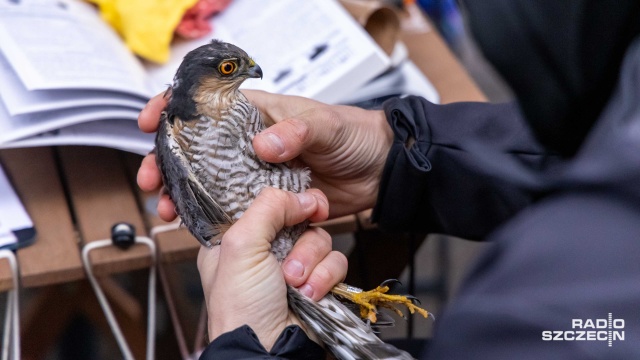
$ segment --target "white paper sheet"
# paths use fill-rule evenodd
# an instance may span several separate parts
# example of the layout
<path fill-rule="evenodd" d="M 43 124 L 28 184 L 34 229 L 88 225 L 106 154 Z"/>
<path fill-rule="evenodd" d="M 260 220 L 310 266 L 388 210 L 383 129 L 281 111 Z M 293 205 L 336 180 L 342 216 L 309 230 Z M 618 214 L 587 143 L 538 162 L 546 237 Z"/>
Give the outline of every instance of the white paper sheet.
<path fill-rule="evenodd" d="M 351 94 L 343 98 L 341 104 L 355 104 L 361 102 L 394 94 L 403 96 L 408 95 L 412 95 L 421 96 L 433 103 L 439 103 L 440 99 L 437 91 L 431 83 L 408 57 L 408 53 L 405 45 L 399 42 L 392 56 L 395 66 L 393 70 L 389 71 L 368 83 Z"/>
<path fill-rule="evenodd" d="M 18 1 L 0 0 L 0 48 L 28 90 L 65 89 L 115 90 L 144 97 L 154 96 L 148 87 L 144 70 L 139 62 L 126 48 L 113 30 L 96 15 L 96 10 L 90 5 L 81 1 L 63 0 L 52 1 L 34 0 L 24 0 Z"/>
<path fill-rule="evenodd" d="M 108 106 L 78 107 L 54 111 L 12 116 L 10 116 L 4 107 L 3 103 L 0 100 L 0 143 L 7 142 L 49 131 L 71 125 L 92 121 L 110 119 L 125 119 L 135 124 L 140 110 Z"/>
<path fill-rule="evenodd" d="M 12 231 L 34 227 L 30 218 L 8 180 L 1 166 L 0 167 L 0 247 L 14 244 L 17 240 Z"/>
<path fill-rule="evenodd" d="M 0 51 L 0 71 L 3 75 L 0 85 L 0 98 L 3 102 L 10 116 L 19 115 L 30 113 L 50 111 L 76 107 L 103 106 L 119 106 L 139 110 L 143 108 L 147 101 L 143 98 L 116 92 L 89 90 L 69 90 L 65 89 L 49 90 L 27 90 Z"/>
<path fill-rule="evenodd" d="M 100 146 L 113 148 L 142 155 L 148 154 L 154 147 L 155 134 L 148 134 L 141 132 L 138 128 L 136 123 L 128 120 L 104 120 L 102 121 L 95 121 L 73 125 L 52 131 L 43 133 L 39 135 L 1 144 L 0 148 L 19 148 L 45 146 L 68 145 L 81 145 Z"/>
<path fill-rule="evenodd" d="M 2 219 L 0 219 L 0 248 L 4 247 L 5 246 L 9 246 L 14 244 L 18 241 L 16 237 L 11 230 L 3 224 Z"/>

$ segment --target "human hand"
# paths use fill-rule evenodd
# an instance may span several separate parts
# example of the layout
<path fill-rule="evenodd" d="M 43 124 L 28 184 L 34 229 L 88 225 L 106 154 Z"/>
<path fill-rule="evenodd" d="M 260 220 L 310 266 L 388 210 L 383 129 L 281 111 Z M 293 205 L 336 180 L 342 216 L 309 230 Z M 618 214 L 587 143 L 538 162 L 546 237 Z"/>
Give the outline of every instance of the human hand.
<path fill-rule="evenodd" d="M 231 331 L 245 324 L 250 326 L 268 351 L 285 327 L 292 324 L 301 325 L 299 321 L 288 308 L 285 282 L 277 260 L 270 250 L 270 243 L 284 226 L 290 226 L 306 220 L 319 221 L 326 219 L 328 212 L 327 200 L 321 192 L 315 189 L 299 194 L 269 188 L 265 188 L 243 215 L 224 235 L 220 246 L 209 248 L 201 247 L 198 258 L 198 265 L 207 306 L 209 321 L 209 334 L 211 341 L 226 332 Z M 315 253 L 319 254 L 311 265 L 314 270 L 312 274 L 322 274 L 322 283 L 333 286 L 343 279 L 346 273 L 346 258 L 340 253 L 331 251 L 331 242 L 327 233 L 318 228 L 310 228 L 301 237 L 296 245 L 301 244 L 315 248 Z M 316 300 L 323 296 L 323 290 L 313 295 Z"/>
<path fill-rule="evenodd" d="M 327 196 L 331 205 L 330 218 L 354 213 L 374 206 L 379 188 L 379 180 L 393 136 L 382 111 L 373 111 L 347 106 L 332 106 L 302 97 L 272 94 L 261 91 L 243 90 L 244 94 L 260 109 L 268 125 L 273 125 L 255 137 L 253 143 L 257 155 L 263 160 L 274 163 L 296 160 L 312 169 L 312 186 L 321 189 Z M 149 101 L 139 118 L 139 126 L 143 131 L 152 132 L 157 129 L 160 113 L 166 105 L 166 99 L 159 95 Z M 149 155 L 143 160 L 138 176 L 139 185 L 144 191 L 161 187 L 161 175 L 155 164 L 155 155 Z M 167 195 L 163 195 L 158 206 L 158 212 L 161 218 L 170 221 L 176 217 L 173 204 Z"/>
<path fill-rule="evenodd" d="M 277 163 L 293 160 L 298 161 L 312 170 L 312 186 L 321 189 L 328 198 L 331 206 L 330 217 L 335 217 L 353 213 L 373 207 L 376 201 L 381 174 L 393 139 L 393 134 L 382 110 L 375 111 L 349 106 L 333 106 L 302 97 L 273 94 L 262 91 L 244 90 L 244 94 L 260 109 L 268 125 L 274 124 L 255 137 L 253 143 L 257 155 L 266 162 Z"/>

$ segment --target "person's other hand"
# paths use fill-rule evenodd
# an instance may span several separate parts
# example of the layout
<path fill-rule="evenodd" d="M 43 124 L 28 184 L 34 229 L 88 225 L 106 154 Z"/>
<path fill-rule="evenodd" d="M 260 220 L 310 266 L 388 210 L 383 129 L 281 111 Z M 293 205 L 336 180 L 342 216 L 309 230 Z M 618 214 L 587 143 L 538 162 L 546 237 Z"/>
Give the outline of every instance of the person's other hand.
<path fill-rule="evenodd" d="M 387 122 L 383 111 L 366 110 L 351 106 L 333 106 L 302 97 L 273 94 L 262 91 L 253 91 L 245 90 L 245 95 L 260 109 L 268 125 L 274 124 L 256 136 L 253 142 L 254 147 L 259 157 L 267 162 L 276 163 L 293 160 L 298 161 L 312 170 L 312 186 L 320 189 L 327 195 L 331 208 L 330 218 L 350 214 L 370 208 L 375 205 L 382 170 L 393 139 L 393 134 Z"/>
<path fill-rule="evenodd" d="M 211 341 L 226 332 L 231 331 L 245 324 L 250 326 L 267 350 L 271 348 L 284 328 L 291 324 L 302 325 L 288 307 L 285 282 L 277 260 L 270 250 L 270 244 L 283 227 L 297 224 L 305 220 L 320 221 L 326 219 L 328 212 L 327 200 L 321 192 L 315 189 L 299 194 L 269 188 L 265 188 L 243 215 L 224 235 L 220 246 L 209 248 L 201 247 L 198 258 L 198 265 L 207 306 L 209 321 L 209 334 Z M 325 288 L 312 295 L 317 301 L 326 291 L 343 279 L 346 273 L 346 258 L 340 253 L 331 251 L 331 242 L 327 233 L 318 228 L 309 228 L 296 243 L 315 248 L 315 253 L 322 255 L 315 258 L 310 266 L 313 270 L 312 275 L 321 274 L 320 278 Z"/>

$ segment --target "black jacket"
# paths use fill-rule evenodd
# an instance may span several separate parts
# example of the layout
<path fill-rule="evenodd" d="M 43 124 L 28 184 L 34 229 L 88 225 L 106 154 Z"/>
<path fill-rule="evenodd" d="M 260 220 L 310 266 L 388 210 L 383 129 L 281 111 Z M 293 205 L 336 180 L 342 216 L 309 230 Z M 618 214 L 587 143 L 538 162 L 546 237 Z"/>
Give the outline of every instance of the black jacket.
<path fill-rule="evenodd" d="M 409 99 L 387 104 L 388 117 L 405 125 L 395 126 L 396 140 L 384 177 L 390 184 L 380 192 L 380 206 L 375 214 L 381 225 L 403 223 L 418 230 L 434 229 L 449 234 L 487 239 L 492 245 L 470 272 L 457 297 L 437 321 L 434 337 L 424 359 L 586 359 L 640 359 L 640 322 L 637 315 L 640 305 L 640 37 L 630 48 L 615 92 L 575 157 L 563 159 L 535 144 L 520 120 L 507 105 L 485 105 L 493 110 L 471 105 L 436 106 L 417 99 Z M 414 125 L 429 134 L 421 150 L 405 148 L 406 131 Z M 605 321 L 605 328 L 573 327 L 574 319 L 583 323 Z M 418 171 L 417 163 L 431 163 L 430 171 Z M 620 325 L 619 329 L 609 327 L 608 315 Z M 409 206 L 410 217 L 398 216 Z M 428 187 L 411 188 L 420 181 Z M 452 117 L 440 116 L 447 110 Z M 615 340 L 608 346 L 609 335 Z"/>

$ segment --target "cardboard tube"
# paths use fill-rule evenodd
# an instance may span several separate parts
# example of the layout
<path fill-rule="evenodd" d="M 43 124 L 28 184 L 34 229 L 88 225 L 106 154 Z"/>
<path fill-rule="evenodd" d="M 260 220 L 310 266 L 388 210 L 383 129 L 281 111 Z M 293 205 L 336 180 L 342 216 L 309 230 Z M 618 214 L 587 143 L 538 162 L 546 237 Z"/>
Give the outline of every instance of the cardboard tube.
<path fill-rule="evenodd" d="M 400 35 L 400 24 L 399 17 L 394 9 L 377 1 L 353 0 L 340 0 L 345 9 L 359 22 L 379 46 L 390 56 Z"/>

